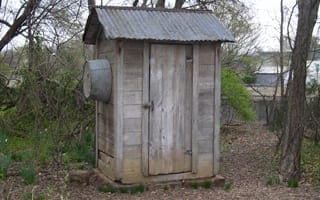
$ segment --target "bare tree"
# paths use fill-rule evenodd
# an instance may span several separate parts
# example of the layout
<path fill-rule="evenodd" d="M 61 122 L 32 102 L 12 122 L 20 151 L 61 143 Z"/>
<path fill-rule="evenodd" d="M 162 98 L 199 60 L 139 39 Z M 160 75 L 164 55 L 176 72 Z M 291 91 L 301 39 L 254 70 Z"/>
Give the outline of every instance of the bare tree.
<path fill-rule="evenodd" d="M 305 111 L 306 65 L 307 58 L 312 36 L 313 29 L 316 22 L 320 0 L 298 0 L 298 11 L 299 9 L 297 30 L 291 64 L 291 68 L 293 72 L 293 78 L 289 88 L 288 109 L 286 122 L 281 144 L 280 168 L 280 172 L 284 180 L 288 180 L 292 179 L 299 180 L 301 173 L 300 169 L 301 151 L 301 147 L 304 129 Z"/>
<path fill-rule="evenodd" d="M 164 8 L 165 6 L 165 0 L 158 0 L 156 4 L 156 7 L 159 8 Z"/>
<path fill-rule="evenodd" d="M 1 38 L 0 43 L 0 51 L 16 36 L 21 33 L 21 29 L 27 22 L 28 18 L 34 11 L 39 4 L 40 2 L 40 0 L 30 0 L 23 4 L 19 10 L 23 10 L 22 14 L 18 16 L 14 19 L 13 23 L 11 25 L 9 22 L 0 19 L 0 23 L 4 24 L 9 27 L 9 28 L 5 35 Z"/>
<path fill-rule="evenodd" d="M 96 2 L 94 1 L 96 0 L 88 0 L 87 2 L 89 11 L 94 7 L 95 7 Z"/>

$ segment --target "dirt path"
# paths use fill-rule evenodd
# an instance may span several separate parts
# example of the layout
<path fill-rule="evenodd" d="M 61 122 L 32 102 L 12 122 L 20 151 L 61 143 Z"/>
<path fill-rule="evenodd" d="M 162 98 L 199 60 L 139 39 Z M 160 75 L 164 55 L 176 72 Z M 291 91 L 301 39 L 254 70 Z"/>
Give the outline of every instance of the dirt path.
<path fill-rule="evenodd" d="M 276 184 L 271 186 L 266 184 L 267 180 L 272 177 L 276 177 L 276 165 L 272 163 L 274 152 L 274 146 L 276 142 L 276 138 L 262 127 L 241 127 L 241 132 L 238 127 L 232 131 L 227 131 L 222 134 L 222 148 L 221 175 L 226 178 L 226 183 L 230 183 L 231 189 L 217 188 L 207 189 L 201 188 L 197 189 L 180 187 L 172 189 L 159 188 L 150 190 L 143 193 L 134 195 L 117 193 L 103 193 L 98 191 L 96 181 L 87 186 L 81 185 L 72 185 L 66 186 L 63 179 L 59 179 L 55 176 L 43 176 L 43 181 L 40 180 L 38 186 L 23 186 L 18 177 L 12 177 L 6 182 L 11 182 L 12 188 L 11 199 L 26 199 L 20 194 L 33 189 L 39 193 L 45 194 L 45 199 L 60 199 L 59 192 L 72 199 L 124 199 L 158 199 L 168 200 L 183 199 L 187 200 L 216 199 L 269 199 L 320 199 L 320 188 L 317 189 L 306 183 L 300 184 L 299 188 L 289 188 L 284 184 Z"/>

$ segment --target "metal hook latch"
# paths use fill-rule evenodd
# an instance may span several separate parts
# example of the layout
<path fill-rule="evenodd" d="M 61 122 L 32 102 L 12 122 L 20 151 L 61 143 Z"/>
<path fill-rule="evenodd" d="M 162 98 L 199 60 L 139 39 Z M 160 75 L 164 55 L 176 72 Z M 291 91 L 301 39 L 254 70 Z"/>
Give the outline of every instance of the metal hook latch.
<path fill-rule="evenodd" d="M 152 112 L 154 108 L 154 104 L 152 100 L 151 102 L 143 104 L 143 108 L 148 109 L 150 109 Z"/>

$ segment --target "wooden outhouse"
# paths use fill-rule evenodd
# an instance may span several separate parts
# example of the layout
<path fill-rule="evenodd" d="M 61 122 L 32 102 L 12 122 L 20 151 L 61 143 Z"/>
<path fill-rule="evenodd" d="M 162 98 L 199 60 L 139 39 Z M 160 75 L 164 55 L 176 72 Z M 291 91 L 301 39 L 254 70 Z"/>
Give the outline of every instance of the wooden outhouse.
<path fill-rule="evenodd" d="M 83 39 L 84 43 L 94 45 L 95 60 L 89 61 L 86 66 L 86 84 L 87 96 L 93 96 L 96 100 L 96 113 L 97 167 L 104 175 L 113 181 L 128 184 L 133 183 L 167 181 L 213 177 L 218 173 L 220 152 L 219 148 L 220 100 L 220 51 L 221 43 L 234 40 L 231 34 L 210 11 L 176 10 L 120 7 L 97 7 L 92 10 L 87 22 Z M 102 79 L 107 79 L 107 81 L 98 81 Z M 100 97 L 99 93 L 106 94 Z"/>

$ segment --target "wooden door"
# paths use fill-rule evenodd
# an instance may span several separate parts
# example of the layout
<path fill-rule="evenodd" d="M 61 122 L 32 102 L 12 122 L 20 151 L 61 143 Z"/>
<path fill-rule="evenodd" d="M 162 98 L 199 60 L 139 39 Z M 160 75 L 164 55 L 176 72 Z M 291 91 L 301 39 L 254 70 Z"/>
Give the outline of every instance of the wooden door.
<path fill-rule="evenodd" d="M 192 120 L 191 122 L 192 86 L 192 45 L 167 45 L 151 44 L 150 69 L 150 87 L 149 96 L 150 102 L 154 105 L 150 108 L 149 123 L 149 174 L 152 175 L 162 174 L 179 173 L 191 171 L 191 159 L 192 153 L 191 144 Z"/>

